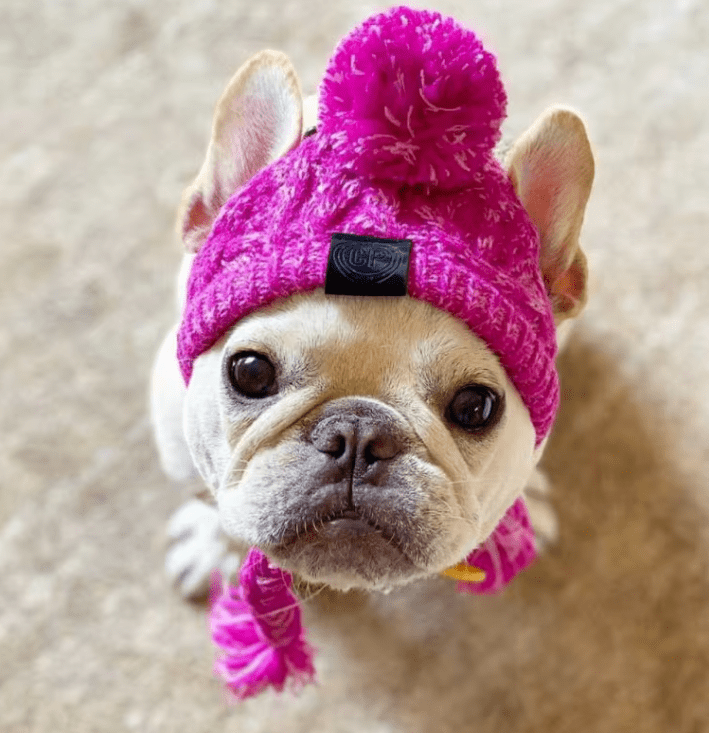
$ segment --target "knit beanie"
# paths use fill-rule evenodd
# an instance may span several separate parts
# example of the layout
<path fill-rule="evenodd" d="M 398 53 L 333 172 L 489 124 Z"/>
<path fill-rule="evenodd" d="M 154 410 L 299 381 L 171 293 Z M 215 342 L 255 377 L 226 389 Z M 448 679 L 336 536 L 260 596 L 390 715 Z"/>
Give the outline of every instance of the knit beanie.
<path fill-rule="evenodd" d="M 240 318 L 281 298 L 325 287 L 333 235 L 344 233 L 350 243 L 362 237 L 411 242 L 404 292 L 462 320 L 496 354 L 529 411 L 539 445 L 553 424 L 560 393 L 554 361 L 556 346 L 553 317 L 539 266 L 539 236 L 494 154 L 506 108 L 506 96 L 493 57 L 472 32 L 438 13 L 399 7 L 371 17 L 342 40 L 328 64 L 320 89 L 318 130 L 283 157 L 258 173 L 227 200 L 192 266 L 184 312 L 178 335 L 178 359 L 185 381 L 189 381 L 195 359 L 216 343 Z"/>
<path fill-rule="evenodd" d="M 398 7 L 370 18 L 343 39 L 329 62 L 320 90 L 319 129 L 283 157 L 256 174 L 226 202 L 193 263 L 178 340 L 178 359 L 185 381 L 189 382 L 195 359 L 214 345 L 240 318 L 277 300 L 325 287 L 325 292 L 367 295 L 408 294 L 458 318 L 496 354 L 527 408 L 540 445 L 552 426 L 559 399 L 554 321 L 539 266 L 539 236 L 494 154 L 507 101 L 494 59 L 472 32 L 438 13 Z M 291 576 L 253 547 L 243 565 L 238 588 L 215 582 L 210 621 L 214 640 L 223 652 L 216 669 L 239 700 L 271 686 L 280 691 L 288 680 L 300 685 L 313 679 L 312 650 L 305 640 L 297 598 L 291 592 Z M 465 559 L 484 576 L 483 582 L 459 582 L 458 590 L 475 593 L 497 592 L 535 558 L 534 537 L 522 498 L 510 507 L 493 534 Z"/>

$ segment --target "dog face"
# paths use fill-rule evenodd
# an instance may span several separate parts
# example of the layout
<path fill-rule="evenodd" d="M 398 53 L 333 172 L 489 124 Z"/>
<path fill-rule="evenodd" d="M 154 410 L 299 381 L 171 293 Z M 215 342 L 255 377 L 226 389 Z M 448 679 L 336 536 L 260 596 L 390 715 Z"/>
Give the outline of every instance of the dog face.
<path fill-rule="evenodd" d="M 185 430 L 193 460 L 215 497 L 224 531 L 245 545 L 257 545 L 282 566 L 306 579 L 340 588 L 362 587 L 384 589 L 451 567 L 487 537 L 522 490 L 539 457 L 529 413 L 493 353 L 456 318 L 414 299 L 328 296 L 318 291 L 291 297 L 243 318 L 216 346 L 196 360 L 184 404 Z M 189 250 L 197 251 L 223 201 L 258 169 L 299 143 L 302 126 L 300 94 L 294 72 L 283 56 L 269 52 L 253 59 L 237 73 L 219 104 L 207 160 L 184 200 L 179 226 Z M 581 120 L 567 110 L 554 110 L 543 117 L 512 150 L 508 169 L 522 201 L 541 232 L 541 264 L 558 323 L 581 310 L 585 297 L 586 268 L 577 238 L 592 176 L 592 158 Z M 272 125 L 272 134 L 253 136 L 251 126 Z M 241 158 L 227 147 L 240 144 Z"/>
<path fill-rule="evenodd" d="M 495 356 L 461 322 L 427 304 L 410 299 L 333 298 L 320 292 L 296 296 L 242 320 L 219 346 L 197 360 L 186 402 L 188 437 L 196 463 L 215 493 L 225 531 L 248 544 L 261 547 L 280 564 L 307 579 L 341 587 L 385 587 L 448 568 L 486 538 L 522 489 L 535 463 L 535 434 L 526 409 Z"/>

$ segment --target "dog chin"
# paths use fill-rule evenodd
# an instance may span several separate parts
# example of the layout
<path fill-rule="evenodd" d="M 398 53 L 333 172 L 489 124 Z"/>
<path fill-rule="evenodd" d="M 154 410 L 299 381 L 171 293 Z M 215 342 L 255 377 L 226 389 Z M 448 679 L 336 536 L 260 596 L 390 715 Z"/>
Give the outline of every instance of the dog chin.
<path fill-rule="evenodd" d="M 342 517 L 307 528 L 286 539 L 278 545 L 263 548 L 276 563 L 309 583 L 324 584 L 339 590 L 363 589 L 385 591 L 410 582 L 429 574 L 410 558 L 405 545 L 395 537 L 389 536 L 379 528 L 361 519 Z"/>

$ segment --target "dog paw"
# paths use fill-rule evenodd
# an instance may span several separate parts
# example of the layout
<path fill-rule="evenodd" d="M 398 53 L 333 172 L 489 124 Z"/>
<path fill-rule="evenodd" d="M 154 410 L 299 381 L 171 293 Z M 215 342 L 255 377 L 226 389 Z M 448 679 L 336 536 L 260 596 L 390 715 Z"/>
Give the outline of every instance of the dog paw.
<path fill-rule="evenodd" d="M 184 504 L 173 514 L 168 524 L 167 533 L 170 544 L 166 553 L 165 568 L 168 577 L 183 598 L 191 600 L 203 599 L 208 593 L 212 574 L 214 570 L 220 571 L 223 577 L 231 579 L 236 575 L 243 557 L 233 546 L 222 530 L 216 509 L 197 499 L 193 499 Z"/>
<path fill-rule="evenodd" d="M 559 531 L 558 521 L 556 512 L 551 502 L 549 484 L 548 480 L 539 468 L 535 468 L 524 491 L 524 496 L 537 543 L 537 547 L 540 553 L 558 541 Z"/>

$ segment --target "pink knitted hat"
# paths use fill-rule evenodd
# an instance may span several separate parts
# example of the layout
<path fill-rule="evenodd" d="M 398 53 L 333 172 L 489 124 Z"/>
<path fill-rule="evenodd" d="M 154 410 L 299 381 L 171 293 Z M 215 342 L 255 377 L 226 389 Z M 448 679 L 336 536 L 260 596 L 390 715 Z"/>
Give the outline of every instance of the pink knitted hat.
<path fill-rule="evenodd" d="M 286 155 L 257 174 L 227 201 L 193 264 L 178 341 L 178 358 L 185 380 L 189 380 L 195 359 L 216 343 L 233 324 L 251 312 L 278 299 L 324 287 L 333 233 L 411 241 L 407 294 L 457 316 L 496 353 L 528 409 L 539 445 L 551 428 L 559 399 L 554 321 L 539 267 L 539 238 L 508 177 L 493 155 L 505 114 L 506 96 L 493 57 L 471 31 L 436 13 L 399 7 L 370 18 L 343 40 L 329 62 L 320 90 L 319 129 Z"/>
<path fill-rule="evenodd" d="M 193 265 L 178 340 L 178 360 L 187 383 L 196 358 L 216 343 L 240 318 L 276 300 L 326 286 L 326 292 L 367 294 L 407 294 L 459 317 L 496 354 L 529 411 L 539 445 L 553 424 L 559 398 L 554 321 L 539 267 L 539 236 L 494 154 L 507 99 L 493 58 L 473 33 L 437 13 L 398 7 L 368 19 L 341 42 L 329 63 L 320 91 L 319 129 L 282 158 L 258 173 L 226 202 Z M 314 672 L 289 574 L 275 567 L 254 547 L 242 568 L 239 588 L 215 587 L 211 617 L 213 638 L 224 653 L 216 667 L 237 698 L 253 695 L 270 685 L 280 690 L 288 679 L 301 683 L 312 679 Z M 535 557 L 534 539 L 524 503 L 518 498 L 490 537 L 466 559 L 486 572 L 485 582 L 459 584 L 459 590 L 476 593 L 497 592 Z M 352 290 L 332 285 L 344 269 Z"/>

